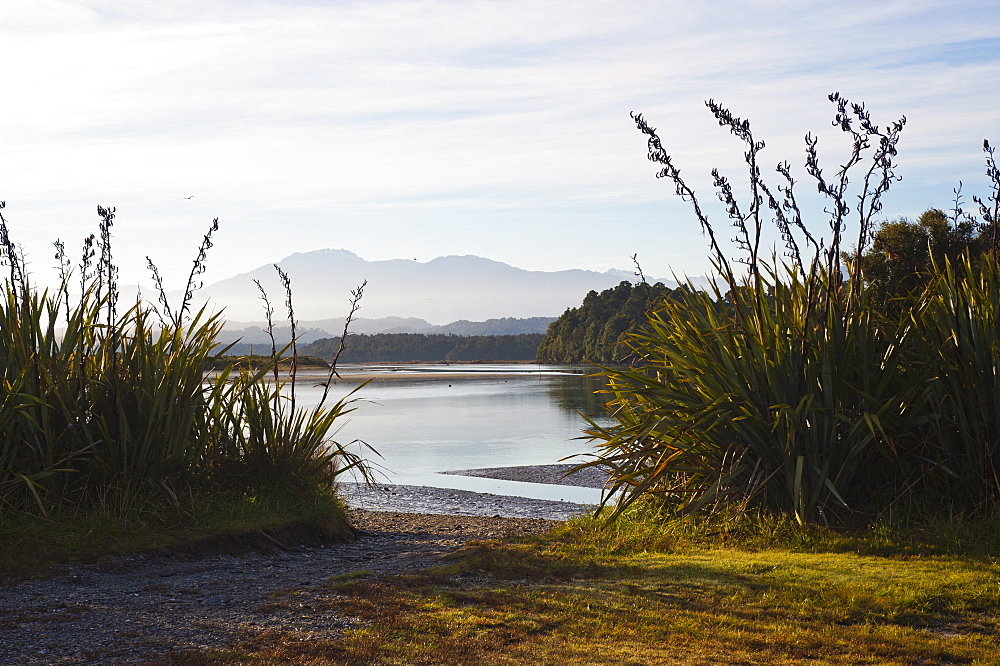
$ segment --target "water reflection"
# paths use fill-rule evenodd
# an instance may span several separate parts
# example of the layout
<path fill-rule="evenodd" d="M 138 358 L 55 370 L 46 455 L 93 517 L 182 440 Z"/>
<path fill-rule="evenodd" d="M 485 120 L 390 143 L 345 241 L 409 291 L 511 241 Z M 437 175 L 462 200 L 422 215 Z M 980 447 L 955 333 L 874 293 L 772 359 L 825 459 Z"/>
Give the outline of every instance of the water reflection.
<path fill-rule="evenodd" d="M 559 500 L 566 495 L 557 488 L 442 475 L 438 472 L 460 469 L 557 463 L 565 457 L 592 451 L 590 444 L 579 438 L 587 424 L 580 414 L 595 418 L 603 416 L 602 397 L 593 393 L 601 387 L 600 380 L 555 367 L 527 366 L 538 370 L 527 374 L 524 366 L 516 366 L 508 372 L 497 372 L 496 366 L 487 366 L 492 372 L 477 378 L 409 378 L 405 381 L 378 381 L 361 389 L 356 408 L 334 437 L 342 443 L 357 439 L 367 442 L 383 456 L 379 461 L 391 483 L 465 489 Z M 318 400 L 322 390 L 300 383 L 299 401 L 305 403 Z M 466 373 L 482 373 L 484 366 L 466 367 Z M 597 502 L 600 492 L 595 490 L 588 501 Z"/>
<path fill-rule="evenodd" d="M 591 376 L 581 376 L 577 381 L 558 381 L 550 382 L 547 387 L 550 394 L 550 399 L 558 406 L 569 411 L 577 412 L 593 419 L 597 419 L 606 416 L 605 404 L 609 395 L 599 392 L 608 385 L 604 378 Z"/>

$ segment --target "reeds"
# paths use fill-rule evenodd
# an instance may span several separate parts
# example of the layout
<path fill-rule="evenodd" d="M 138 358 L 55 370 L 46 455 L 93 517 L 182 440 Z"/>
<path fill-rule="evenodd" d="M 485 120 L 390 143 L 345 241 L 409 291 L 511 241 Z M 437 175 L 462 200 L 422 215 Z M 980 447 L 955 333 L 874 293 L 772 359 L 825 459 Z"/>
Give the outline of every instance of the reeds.
<path fill-rule="evenodd" d="M 87 238 L 78 270 L 80 292 L 74 305 L 70 297 L 72 272 L 61 242 L 56 245 L 62 284 L 52 293 L 35 290 L 0 214 L 0 248 L 9 271 L 0 303 L 0 506 L 0 511 L 45 513 L 54 506 L 83 507 L 105 500 L 109 492 L 174 496 L 186 486 L 241 492 L 264 490 L 306 495 L 329 486 L 340 472 L 365 465 L 361 459 L 330 439 L 336 421 L 350 410 L 350 397 L 309 410 L 288 406 L 279 384 L 267 378 L 278 358 L 253 371 L 230 368 L 206 382 L 205 371 L 211 361 L 226 350 L 216 347 L 222 324 L 220 317 L 189 307 L 217 220 L 201 245 L 181 304 L 172 310 L 161 287 L 161 311 L 139 301 L 119 314 L 117 274 L 110 247 L 114 209 L 100 208 L 100 234 Z M 150 260 L 157 286 L 163 286 Z"/>

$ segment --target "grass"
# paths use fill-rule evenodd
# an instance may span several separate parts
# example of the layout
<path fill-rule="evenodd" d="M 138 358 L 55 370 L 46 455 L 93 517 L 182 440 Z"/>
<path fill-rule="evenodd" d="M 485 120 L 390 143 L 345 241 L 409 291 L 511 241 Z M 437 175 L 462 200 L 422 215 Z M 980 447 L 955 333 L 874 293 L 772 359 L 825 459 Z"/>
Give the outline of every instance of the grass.
<path fill-rule="evenodd" d="M 921 540 L 915 531 L 884 529 L 857 534 L 792 536 L 795 527 L 771 546 L 749 539 L 743 548 L 697 525 L 651 548 L 649 521 L 624 517 L 605 540 L 596 539 L 594 519 L 576 520 L 550 533 L 513 542 L 480 542 L 464 547 L 448 565 L 417 574 L 381 580 L 365 576 L 340 576 L 303 605 L 300 599 L 272 602 L 268 610 L 320 613 L 343 621 L 344 630 L 330 638 L 300 636 L 294 629 L 258 634 L 233 650 L 173 655 L 167 663 L 192 664 L 616 664 L 822 663 L 829 664 L 1000 663 L 1000 563 L 978 543 L 969 552 L 946 545 L 949 538 Z M 877 544 L 883 554 L 869 554 Z"/>
<path fill-rule="evenodd" d="M 318 494 L 307 500 L 279 494 L 243 494 L 193 491 L 172 504 L 161 500 L 122 498 L 110 493 L 101 509 L 80 513 L 65 510 L 52 512 L 43 521 L 36 516 L 0 515 L 0 581 L 44 574 L 53 566 L 96 562 L 117 555 L 201 545 L 202 550 L 243 548 L 242 542 L 264 530 L 275 531 L 298 529 L 332 538 L 341 537 L 347 522 L 342 502 L 331 493 Z"/>

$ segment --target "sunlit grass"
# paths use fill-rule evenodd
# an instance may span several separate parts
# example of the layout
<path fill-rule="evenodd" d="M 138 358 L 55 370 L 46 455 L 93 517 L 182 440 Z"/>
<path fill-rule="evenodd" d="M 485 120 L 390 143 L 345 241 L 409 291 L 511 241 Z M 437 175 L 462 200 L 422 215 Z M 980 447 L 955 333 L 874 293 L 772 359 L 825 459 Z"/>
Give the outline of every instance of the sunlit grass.
<path fill-rule="evenodd" d="M 546 534 L 511 543 L 489 542 L 467 545 L 449 564 L 423 573 L 383 580 L 343 575 L 307 602 L 311 612 L 346 621 L 339 637 L 308 641 L 293 628 L 258 635 L 234 651 L 177 655 L 175 663 L 279 664 L 659 664 L 812 663 L 833 664 L 996 663 L 1000 652 L 1000 561 L 986 554 L 914 555 L 911 547 L 888 555 L 860 554 L 849 549 L 880 540 L 885 548 L 914 536 L 857 534 L 834 538 L 809 537 L 809 551 L 786 547 L 747 548 L 681 540 L 653 544 L 618 532 L 618 548 L 610 549 L 591 538 L 597 523 L 585 518 Z M 633 520 L 634 536 L 646 529 Z"/>

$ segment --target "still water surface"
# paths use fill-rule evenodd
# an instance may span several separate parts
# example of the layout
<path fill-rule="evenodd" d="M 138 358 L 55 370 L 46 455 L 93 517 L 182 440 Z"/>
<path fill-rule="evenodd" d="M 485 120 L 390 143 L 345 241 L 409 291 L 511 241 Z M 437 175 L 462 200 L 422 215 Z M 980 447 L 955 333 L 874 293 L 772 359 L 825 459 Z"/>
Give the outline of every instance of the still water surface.
<path fill-rule="evenodd" d="M 382 457 L 368 456 L 381 467 L 390 483 L 450 488 L 545 499 L 590 503 L 599 501 L 600 491 L 595 489 L 506 481 L 439 474 L 444 471 L 489 467 L 553 464 L 571 455 L 592 451 L 592 446 L 580 437 L 586 424 L 580 413 L 599 419 L 604 413 L 594 392 L 599 386 L 596 379 L 584 377 L 579 368 L 531 365 L 512 365 L 413 366 L 364 366 L 365 373 L 410 375 L 403 381 L 377 381 L 356 392 L 355 408 L 333 438 L 342 443 L 358 439 L 369 443 Z M 301 403 L 317 402 L 322 391 L 300 381 L 298 396 Z M 344 381 L 333 387 L 331 397 L 338 397 L 350 389 Z M 461 372 L 462 378 L 412 376 Z"/>

